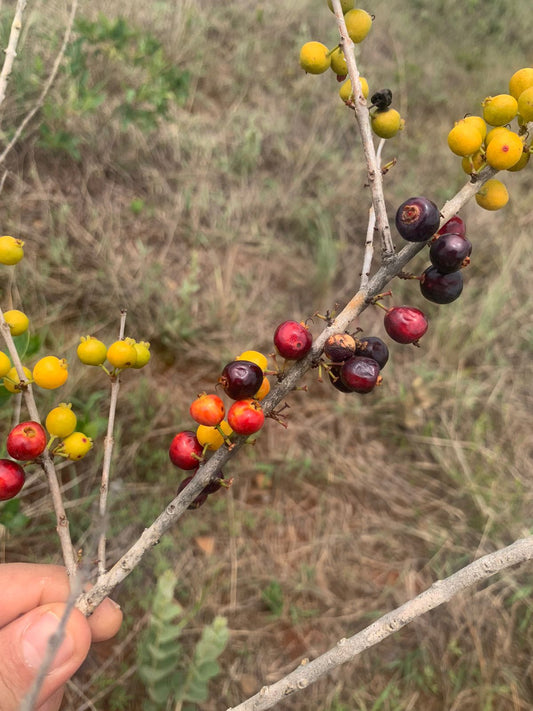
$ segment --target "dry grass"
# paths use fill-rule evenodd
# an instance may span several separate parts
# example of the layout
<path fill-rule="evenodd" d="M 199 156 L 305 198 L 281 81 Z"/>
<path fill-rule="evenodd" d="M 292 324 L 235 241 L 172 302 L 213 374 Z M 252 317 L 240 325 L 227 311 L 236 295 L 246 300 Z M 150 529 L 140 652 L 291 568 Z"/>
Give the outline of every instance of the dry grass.
<path fill-rule="evenodd" d="M 72 355 L 79 336 L 90 332 L 110 341 L 115 337 L 120 306 L 128 307 L 128 333 L 152 341 L 153 362 L 147 375 L 127 373 L 121 396 L 112 506 L 115 529 L 111 553 L 116 556 L 174 493 L 179 478 L 167 461 L 167 444 L 177 430 L 190 427 L 187 406 L 196 392 L 213 386 L 222 364 L 247 347 L 270 351 L 273 328 L 285 317 L 303 319 L 344 302 L 357 285 L 368 200 L 353 121 L 337 97 L 335 78 L 303 76 L 296 62 L 299 45 L 311 37 L 333 43 L 336 27 L 323 3 L 220 3 L 187 1 L 179 5 L 130 3 L 126 19 L 135 26 L 151 27 L 177 65 L 188 67 L 192 78 L 188 101 L 150 134 L 131 124 L 125 131 L 114 118 L 112 100 L 92 115 L 66 115 L 65 126 L 81 138 L 81 162 L 41 147 L 34 130 L 11 155 L 3 195 L 3 232 L 23 236 L 28 247 L 13 293 L 29 313 L 47 348 Z M 358 629 L 478 555 L 505 544 L 530 529 L 532 433 L 530 292 L 532 211 L 530 170 L 508 176 L 512 204 L 494 216 L 469 205 L 463 213 L 475 249 L 461 300 L 443 308 L 424 303 L 432 323 L 421 350 L 393 345 L 381 389 L 365 397 L 345 397 L 309 376 L 309 392 L 293 394 L 287 431 L 271 421 L 258 441 L 231 464 L 232 490 L 188 517 L 116 593 L 127 617 L 119 642 L 96 650 L 68 693 L 64 708 L 78 709 L 82 692 L 101 709 L 138 709 L 142 686 L 133 672 L 121 697 L 116 690 L 97 696 L 107 683 L 135 666 L 135 635 L 144 625 L 155 575 L 169 565 L 179 574 L 178 598 L 188 605 L 204 596 L 204 606 L 185 639 L 192 640 L 216 612 L 227 616 L 232 637 L 205 711 L 227 707 Z M 475 109 L 484 95 L 504 91 L 509 74 L 527 63 L 532 21 L 528 3 L 431 3 L 421 0 L 412 4 L 376 2 L 373 35 L 360 49 L 361 66 L 373 89 L 390 86 L 409 127 L 385 152 L 400 161 L 385 183 L 390 209 L 410 194 L 425 193 L 442 203 L 464 180 L 456 159 L 447 150 L 445 137 L 454 120 Z M 288 709 L 520 711 L 533 705 L 530 573 L 526 568 L 504 574 L 416 623 L 282 707 Z M 21 501 L 31 525 L 4 541 L 5 560 L 57 559 L 49 501 L 38 478 L 32 478 Z M 83 543 L 97 486 L 99 452 L 91 459 L 63 470 L 75 533 Z M 100 436 L 105 410 L 105 380 L 73 366 L 69 393 L 62 394 L 82 408 L 92 390 L 97 400 L 86 407 Z M 43 47 L 32 45 L 32 32 L 51 32 L 65 8 L 36 4 L 22 54 L 26 73 Z M 394 283 L 394 301 L 423 305 L 415 283 Z M 365 332 L 383 336 L 380 313 L 368 309 L 360 320 Z M 22 110 L 13 98 L 4 111 L 4 131 Z M 109 3 L 92 3 L 82 14 L 110 13 Z M 54 101 L 64 101 L 67 77 L 54 88 Z M 204 552 L 205 538 L 214 537 L 214 553 Z M 94 676 L 104 659 L 111 663 L 104 675 Z M 132 76 L 124 66 L 115 88 Z M 56 400 L 43 397 L 43 409 Z"/>

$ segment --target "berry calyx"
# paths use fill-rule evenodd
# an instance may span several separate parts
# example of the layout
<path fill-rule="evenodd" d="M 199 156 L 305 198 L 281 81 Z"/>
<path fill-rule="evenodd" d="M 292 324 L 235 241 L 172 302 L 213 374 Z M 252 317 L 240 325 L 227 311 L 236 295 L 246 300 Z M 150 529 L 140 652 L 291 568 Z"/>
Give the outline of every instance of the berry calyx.
<path fill-rule="evenodd" d="M 89 452 L 93 445 L 93 439 L 82 432 L 78 431 L 74 431 L 68 436 L 64 438 L 59 446 L 54 451 L 54 453 L 64 456 L 68 459 L 74 461 L 80 460 Z"/>
<path fill-rule="evenodd" d="M 301 47 L 299 59 L 300 65 L 305 72 L 312 74 L 320 74 L 326 71 L 330 66 L 331 60 L 331 56 L 327 47 L 319 41 L 311 41 L 306 43 Z"/>
<path fill-rule="evenodd" d="M 4 312 L 4 320 L 8 325 L 12 336 L 16 336 L 21 335 L 26 332 L 29 326 L 29 319 L 21 310 L 13 309 L 8 311 Z"/>
<path fill-rule="evenodd" d="M 250 435 L 255 433 L 260 430 L 264 423 L 264 414 L 260 403 L 254 399 L 243 399 L 233 403 L 228 412 L 227 419 L 228 423 L 235 433 L 242 435 Z"/>
<path fill-rule="evenodd" d="M 420 278 L 420 289 L 423 296 L 430 301 L 440 304 L 444 304 L 451 303 L 459 297 L 463 289 L 463 279 L 461 271 L 455 271 L 448 273 L 441 273 L 435 266 L 429 266 L 423 273 Z"/>
<path fill-rule="evenodd" d="M 277 352 L 284 358 L 288 360 L 299 360 L 305 357 L 311 348 L 313 339 L 308 327 L 304 323 L 288 320 L 278 325 L 275 331 L 273 339 Z"/>
<path fill-rule="evenodd" d="M 68 378 L 68 365 L 66 359 L 60 359 L 55 356 L 45 356 L 38 361 L 35 365 L 32 373 L 34 382 L 40 387 L 47 389 L 55 389 L 63 385 Z"/>
<path fill-rule="evenodd" d="M 11 236 L 4 235 L 6 236 L 0 236 L 0 264 L 11 266 L 17 264 L 23 258 L 24 254 L 23 248 L 24 242 Z"/>
<path fill-rule="evenodd" d="M 13 498 L 20 492 L 25 482 L 25 472 L 22 466 L 16 462 L 8 459 L 0 459 L 0 501 L 5 501 Z"/>
<path fill-rule="evenodd" d="M 428 323 L 427 319 L 422 311 L 414 307 L 404 306 L 390 308 L 385 315 L 384 320 L 384 327 L 389 336 L 398 343 L 407 344 L 417 344 L 419 339 L 425 334 L 428 328 Z"/>
<path fill-rule="evenodd" d="M 435 233 L 439 226 L 440 222 L 440 213 L 436 204 L 427 198 L 423 197 L 412 197 L 402 203 L 399 207 L 396 213 L 395 220 L 396 227 L 401 236 L 407 241 L 416 242 L 421 242 L 426 241 Z"/>
<path fill-rule="evenodd" d="M 191 403 L 190 408 L 190 415 L 198 424 L 213 427 L 221 423 L 225 414 L 225 408 L 222 400 L 218 395 L 202 393 L 198 398 Z"/>
<path fill-rule="evenodd" d="M 203 454 L 203 447 L 197 439 L 195 432 L 191 431 L 182 431 L 175 435 L 169 447 L 169 458 L 174 465 L 185 470 L 191 470 L 197 468 Z"/>
<path fill-rule="evenodd" d="M 127 338 L 122 340 L 118 340 L 111 344 L 107 350 L 107 359 L 113 367 L 121 369 L 133 367 L 136 363 L 137 357 L 137 352 L 135 348 L 135 341 L 131 338 Z"/>
<path fill-rule="evenodd" d="M 356 342 L 355 355 L 362 356 L 376 360 L 381 370 L 386 364 L 389 357 L 389 349 L 381 338 L 373 336 L 367 336 Z"/>
<path fill-rule="evenodd" d="M 40 456 L 46 447 L 47 441 L 47 436 L 45 431 L 40 423 L 33 421 L 28 421 L 17 424 L 8 435 L 6 443 L 6 448 L 9 455 L 14 459 L 21 461 L 30 461 Z"/>
<path fill-rule="evenodd" d="M 77 348 L 77 355 L 80 361 L 84 364 L 94 366 L 100 366 L 105 362 L 107 355 L 107 347 L 101 340 L 89 335 L 80 337 L 80 343 Z"/>
<path fill-rule="evenodd" d="M 77 418 L 72 409 L 71 404 L 61 403 L 51 410 L 46 417 L 45 424 L 46 429 L 51 436 L 63 439 L 71 434 L 76 430 Z"/>
<path fill-rule="evenodd" d="M 345 362 L 340 369 L 340 378 L 342 382 L 350 391 L 364 394 L 369 392 L 374 389 L 380 378 L 380 369 L 379 365 L 374 359 L 362 356 L 353 356 Z"/>
<path fill-rule="evenodd" d="M 256 363 L 245 360 L 235 360 L 227 364 L 223 369 L 218 381 L 230 399 L 238 400 L 253 397 L 260 387 L 263 381 L 263 371 Z"/>
<path fill-rule="evenodd" d="M 16 393 L 21 391 L 22 387 L 20 383 L 20 378 L 14 365 L 5 375 L 3 379 L 3 385 L 8 391 L 12 393 Z M 32 378 L 32 373 L 27 367 L 23 367 L 23 371 L 25 376 L 26 382 L 31 382 Z"/>
<path fill-rule="evenodd" d="M 469 259 L 472 249 L 472 245 L 468 239 L 457 234 L 450 233 L 441 235 L 430 243 L 429 257 L 432 264 L 442 273 L 450 273 L 458 270 L 469 263 Z"/>

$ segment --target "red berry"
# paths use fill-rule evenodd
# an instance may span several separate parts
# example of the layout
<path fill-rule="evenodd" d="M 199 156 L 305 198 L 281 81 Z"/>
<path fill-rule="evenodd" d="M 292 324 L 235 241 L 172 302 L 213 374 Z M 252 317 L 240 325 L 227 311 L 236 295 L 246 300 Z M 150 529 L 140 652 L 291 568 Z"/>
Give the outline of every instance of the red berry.
<path fill-rule="evenodd" d="M 169 450 L 169 457 L 173 464 L 178 467 L 185 470 L 189 470 L 197 468 L 203 453 L 203 447 L 198 441 L 194 432 L 190 431 L 182 431 L 175 435 L 171 443 Z"/>
<path fill-rule="evenodd" d="M 374 359 L 362 356 L 353 356 L 344 363 L 340 370 L 340 377 L 343 384 L 351 391 L 363 394 L 369 392 L 374 388 L 378 381 L 380 372 L 380 366 Z"/>
<path fill-rule="evenodd" d="M 458 216 L 456 215 L 451 218 L 438 230 L 437 234 L 440 235 L 447 233 L 452 233 L 464 237 L 466 234 L 466 229 L 464 221 Z"/>
<path fill-rule="evenodd" d="M 463 280 L 462 273 L 458 271 L 443 274 L 433 266 L 429 266 L 423 273 L 420 278 L 420 289 L 423 296 L 430 301 L 440 304 L 445 304 L 450 303 L 459 297 L 463 289 Z"/>
<path fill-rule="evenodd" d="M 331 384 L 338 390 L 343 393 L 348 393 L 352 392 L 350 388 L 345 385 L 342 381 L 340 377 L 340 371 L 342 366 L 338 365 L 335 365 L 328 368 L 328 373 L 330 380 Z"/>
<path fill-rule="evenodd" d="M 250 435 L 260 430 L 264 422 L 264 415 L 261 405 L 257 400 L 251 399 L 237 400 L 230 408 L 228 412 L 227 419 L 229 425 L 237 434 L 246 435 Z"/>
<path fill-rule="evenodd" d="M 438 208 L 435 203 L 424 197 L 412 197 L 401 204 L 397 211 L 395 220 L 398 231 L 405 240 L 413 242 L 424 242 L 434 235 L 438 228 L 440 221 L 440 213 Z"/>
<path fill-rule="evenodd" d="M 47 440 L 47 435 L 45 429 L 38 422 L 32 421 L 27 421 L 18 424 L 12 429 L 7 438 L 6 446 L 8 454 L 15 459 L 22 461 L 29 461 L 39 457 L 46 448 Z"/>
<path fill-rule="evenodd" d="M 234 360 L 225 366 L 218 380 L 219 383 L 229 397 L 235 400 L 250 398 L 258 391 L 262 384 L 264 375 L 260 366 L 250 361 L 244 360 Z"/>
<path fill-rule="evenodd" d="M 17 495 L 24 485 L 25 479 L 25 472 L 21 465 L 9 459 L 0 459 L 0 501 L 8 500 Z"/>
<path fill-rule="evenodd" d="M 405 344 L 411 343 L 415 343 L 426 333 L 428 326 L 428 322 L 423 312 L 416 308 L 404 306 L 393 307 L 387 311 L 384 320 L 384 325 L 387 332 L 390 337 L 397 342 Z"/>
<path fill-rule="evenodd" d="M 188 509 L 194 510 L 198 508 L 206 502 L 208 495 L 204 490 L 189 504 Z M 177 491 L 177 495 L 179 495 L 183 489 L 187 486 L 194 477 L 194 474 L 181 481 Z"/>
<path fill-rule="evenodd" d="M 216 426 L 223 420 L 225 413 L 224 405 L 222 399 L 217 394 L 207 394 L 203 393 L 195 400 L 190 404 L 190 413 L 193 419 L 199 424 L 207 426 Z"/>
<path fill-rule="evenodd" d="M 274 336 L 274 344 L 279 354 L 284 358 L 290 360 L 299 360 L 305 357 L 311 348 L 312 344 L 312 336 L 307 326 L 300 322 L 289 320 L 280 324 L 276 329 Z"/>

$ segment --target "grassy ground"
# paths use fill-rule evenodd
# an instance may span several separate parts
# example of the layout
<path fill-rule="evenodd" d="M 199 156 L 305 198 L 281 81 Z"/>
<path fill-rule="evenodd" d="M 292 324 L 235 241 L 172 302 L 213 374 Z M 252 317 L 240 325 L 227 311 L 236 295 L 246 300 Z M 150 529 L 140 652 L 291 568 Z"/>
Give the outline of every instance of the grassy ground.
<path fill-rule="evenodd" d="M 185 0 L 181 3 L 129 3 L 122 26 L 97 19 L 100 10 L 113 22 L 118 17 L 106 2 L 83 4 L 78 14 L 86 21 L 43 110 L 5 164 L 9 172 L 2 191 L 3 233 L 22 236 L 28 248 L 14 283 L 4 287 L 2 305 L 24 305 L 45 352 L 65 353 L 72 362 L 69 385 L 59 398 L 71 400 L 96 441 L 95 454 L 62 470 L 74 537 L 83 546 L 96 495 L 107 399 L 105 378 L 75 365 L 74 351 L 80 336 L 91 332 L 109 342 L 117 336 L 120 307 L 128 308 L 128 334 L 152 342 L 153 359 L 148 372 L 125 374 L 119 407 L 111 508 L 111 554 L 117 557 L 174 493 L 180 477 L 167 460 L 168 445 L 175 431 L 192 426 L 186 411 L 196 392 L 212 388 L 224 363 L 247 347 L 271 352 L 274 327 L 285 318 L 303 319 L 345 303 L 357 285 L 369 201 L 353 117 L 338 98 L 334 75 L 306 76 L 296 62 L 300 45 L 311 38 L 335 44 L 335 19 L 322 2 L 221 3 Z M 474 250 L 461 299 L 441 308 L 423 301 L 414 282 L 393 283 L 394 300 L 425 308 L 432 324 L 420 350 L 393 344 L 381 389 L 365 397 L 346 397 L 308 376 L 308 390 L 291 397 L 287 431 L 271 421 L 256 443 L 230 464 L 235 486 L 183 520 L 116 592 L 126 619 L 119 640 L 96 650 L 69 689 L 64 708 L 142 709 L 143 685 L 135 669 L 139 636 L 146 627 L 156 577 L 169 566 L 178 576 L 176 597 L 186 609 L 202 606 L 183 636 L 185 654 L 216 613 L 226 615 L 231 635 L 205 711 L 229 707 L 325 649 L 474 558 L 531 530 L 531 289 L 532 174 L 530 169 L 504 177 L 512 196 L 508 207 L 493 215 L 469 204 L 462 212 Z M 361 69 L 373 90 L 389 86 L 408 127 L 385 148 L 384 160 L 399 160 L 385 181 L 390 216 L 408 195 L 425 194 L 442 204 L 466 179 L 445 141 L 454 120 L 479 110 L 485 95 L 505 92 L 510 74 L 533 61 L 529 40 L 533 26 L 529 2 L 375 1 L 373 31 L 357 52 Z M 526 567 L 507 572 L 419 621 L 279 708 L 345 710 L 523 710 L 533 705 L 531 571 Z M 66 20 L 63 4 L 36 2 L 30 11 L 1 123 L 4 140 L 35 100 L 59 43 L 58 27 Z M 50 503 L 38 476 L 33 476 L 21 499 L 21 511 L 30 519 L 20 531 L 3 515 L 2 560 L 58 560 Z M 367 334 L 383 335 L 380 311 L 366 310 L 359 324 Z M 59 399 L 53 392 L 40 398 L 43 413 Z M 12 416 L 9 403 L 4 405 L 5 431 Z M 170 86 L 179 100 L 164 104 Z M 148 45 L 148 30 L 161 46 Z"/>

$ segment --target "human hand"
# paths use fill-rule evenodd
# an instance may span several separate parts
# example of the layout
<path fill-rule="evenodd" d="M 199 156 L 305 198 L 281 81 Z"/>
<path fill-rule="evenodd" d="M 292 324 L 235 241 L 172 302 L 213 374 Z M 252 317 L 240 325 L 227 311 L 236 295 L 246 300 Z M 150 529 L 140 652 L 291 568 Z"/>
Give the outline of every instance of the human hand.
<path fill-rule="evenodd" d="M 0 711 L 17 711 L 30 687 L 45 654 L 49 638 L 56 630 L 65 609 L 65 603 L 69 595 L 69 582 L 65 569 L 59 566 L 39 564 L 12 563 L 0 565 Z M 45 678 L 37 700 L 36 711 L 58 711 L 64 691 L 64 685 L 86 658 L 92 642 L 107 640 L 116 634 L 122 622 L 122 613 L 118 605 L 107 597 L 88 619 L 78 610 L 74 609 L 66 624 L 65 635 Z"/>

